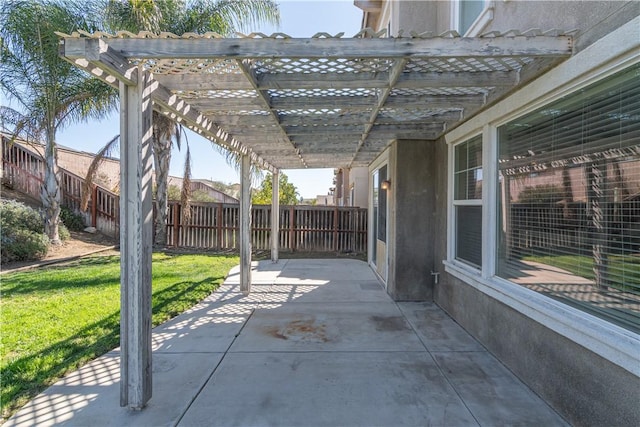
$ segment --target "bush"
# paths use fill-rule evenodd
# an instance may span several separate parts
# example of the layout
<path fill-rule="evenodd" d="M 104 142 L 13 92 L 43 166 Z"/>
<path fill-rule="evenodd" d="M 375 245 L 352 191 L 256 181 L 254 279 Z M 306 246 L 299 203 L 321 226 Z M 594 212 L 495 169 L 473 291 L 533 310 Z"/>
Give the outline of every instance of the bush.
<path fill-rule="evenodd" d="M 40 259 L 44 257 L 48 251 L 49 241 L 48 237 L 43 233 L 44 227 L 43 221 L 39 212 L 19 202 L 11 200 L 0 200 L 0 229 L 2 233 L 1 242 L 1 262 L 31 260 Z"/>
<path fill-rule="evenodd" d="M 38 211 L 14 200 L 4 200 L 4 199 L 0 201 L 0 225 L 3 235 L 4 235 L 13 230 L 23 229 L 38 233 L 44 232 L 44 222 L 42 217 Z"/>
<path fill-rule="evenodd" d="M 62 242 L 66 241 L 71 237 L 70 234 L 69 230 L 61 221 L 59 224 L 59 237 Z"/>
<path fill-rule="evenodd" d="M 2 262 L 34 260 L 41 259 L 47 254 L 49 244 L 49 240 L 46 234 L 33 232 L 25 229 L 17 229 L 10 236 L 3 232 L 2 239 L 2 247 L 1 252 Z"/>
<path fill-rule="evenodd" d="M 84 221 L 83 216 L 77 213 L 66 207 L 62 207 L 60 215 L 61 222 L 65 225 L 68 230 L 75 231 L 83 231 L 86 227 Z"/>

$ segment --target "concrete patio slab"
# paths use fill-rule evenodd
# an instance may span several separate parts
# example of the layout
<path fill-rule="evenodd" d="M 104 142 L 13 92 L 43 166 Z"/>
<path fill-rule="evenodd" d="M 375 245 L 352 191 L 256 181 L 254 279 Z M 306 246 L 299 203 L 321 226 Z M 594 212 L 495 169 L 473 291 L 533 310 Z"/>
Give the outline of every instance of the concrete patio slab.
<path fill-rule="evenodd" d="M 431 353 L 449 381 L 457 391 L 476 418 L 483 425 L 489 425 L 564 426 L 568 425 L 545 403 L 540 399 L 493 356 L 484 350 L 483 352 L 461 352 Z"/>
<path fill-rule="evenodd" d="M 204 388 L 179 426 L 397 426 L 474 426 L 478 425 L 454 390 L 447 382 L 429 355 L 425 353 L 378 352 L 292 353 L 267 352 L 237 354 L 224 360 L 209 384 Z"/>
<path fill-rule="evenodd" d="M 10 427 L 62 425 L 75 426 L 323 426 L 442 426 L 497 425 L 546 426 L 565 425 L 564 421 L 437 306 L 426 303 L 394 303 L 381 287 L 369 267 L 359 260 L 289 260 L 275 264 L 265 261 L 254 264 L 252 275 L 256 281 L 249 296 L 244 296 L 232 276 L 219 289 L 195 307 L 153 330 L 153 397 L 144 411 L 131 411 L 119 407 L 119 368 L 117 348 L 64 378 L 28 403 L 4 425 Z"/>
<path fill-rule="evenodd" d="M 322 302 L 326 303 L 347 302 L 389 302 L 389 298 L 384 289 L 377 280 L 332 280 L 325 283 L 285 284 L 277 284 L 272 287 L 269 292 L 261 302 L 265 303 L 298 302 Z"/>
<path fill-rule="evenodd" d="M 232 347 L 230 352 L 283 351 L 417 351 L 424 352 L 424 348 L 406 320 L 396 306 L 390 300 L 384 303 L 334 303 L 330 305 L 318 303 L 303 303 L 276 305 L 272 308 L 258 308 Z"/>
<path fill-rule="evenodd" d="M 441 309 L 433 303 L 402 302 L 397 304 L 425 346 L 430 351 L 485 351 L 484 347 L 481 345 L 458 324 Z"/>
<path fill-rule="evenodd" d="M 144 411 L 133 411 L 119 407 L 119 354 L 110 353 L 91 362 L 49 388 L 30 402 L 17 414 L 4 425 L 11 426 L 107 426 L 111 427 L 130 426 L 175 426 L 199 391 L 207 381 L 222 357 L 224 353 L 161 354 L 153 353 L 153 397 Z"/>

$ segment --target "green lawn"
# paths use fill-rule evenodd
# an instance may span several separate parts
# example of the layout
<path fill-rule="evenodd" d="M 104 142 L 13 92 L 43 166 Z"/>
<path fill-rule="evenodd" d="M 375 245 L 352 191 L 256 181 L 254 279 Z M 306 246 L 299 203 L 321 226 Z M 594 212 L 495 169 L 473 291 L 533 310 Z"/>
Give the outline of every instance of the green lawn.
<path fill-rule="evenodd" d="M 640 293 L 640 256 L 625 255 L 610 255 L 608 266 L 612 286 L 623 291 L 635 293 Z M 522 257 L 523 260 L 536 262 L 564 269 L 569 272 L 576 275 L 587 279 L 594 280 L 595 276 L 593 269 L 594 263 L 593 258 L 589 256 L 571 255 L 543 256 L 531 256 Z"/>
<path fill-rule="evenodd" d="M 88 258 L 62 266 L 4 275 L 0 279 L 1 303 L 0 366 L 2 373 L 1 396 L 3 420 L 32 397 L 66 373 L 119 345 L 119 304 L 120 300 L 119 279 L 119 256 Z M 191 307 L 208 295 L 221 283 L 231 267 L 238 264 L 238 256 L 214 255 L 178 255 L 155 253 L 153 257 L 153 326 L 158 325 Z"/>

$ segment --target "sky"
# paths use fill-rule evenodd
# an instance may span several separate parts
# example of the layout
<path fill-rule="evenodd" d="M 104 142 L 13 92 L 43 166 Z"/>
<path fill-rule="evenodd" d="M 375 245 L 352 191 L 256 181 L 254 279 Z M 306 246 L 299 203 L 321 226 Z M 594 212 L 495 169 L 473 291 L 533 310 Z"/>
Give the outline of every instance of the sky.
<path fill-rule="evenodd" d="M 278 31 L 294 37 L 310 37 L 319 32 L 326 32 L 333 35 L 344 31 L 344 37 L 351 37 L 359 31 L 362 18 L 362 11 L 353 5 L 353 0 L 280 0 L 281 23 L 279 28 L 264 26 L 255 30 L 268 34 Z M 186 131 L 192 159 L 192 178 L 219 181 L 227 184 L 240 182 L 239 175 L 235 168 L 227 164 L 225 158 L 214 149 L 209 141 L 190 131 Z M 115 113 L 103 121 L 72 125 L 59 132 L 57 136 L 57 144 L 83 151 L 94 153 L 119 133 L 119 114 Z M 314 198 L 318 195 L 327 194 L 332 185 L 333 169 L 283 170 L 290 182 L 294 184 L 303 198 Z M 184 144 L 181 152 L 174 148 L 172 155 L 170 175 L 183 176 L 185 149 Z M 1 97 L 1 103 L 7 102 L 6 98 Z"/>

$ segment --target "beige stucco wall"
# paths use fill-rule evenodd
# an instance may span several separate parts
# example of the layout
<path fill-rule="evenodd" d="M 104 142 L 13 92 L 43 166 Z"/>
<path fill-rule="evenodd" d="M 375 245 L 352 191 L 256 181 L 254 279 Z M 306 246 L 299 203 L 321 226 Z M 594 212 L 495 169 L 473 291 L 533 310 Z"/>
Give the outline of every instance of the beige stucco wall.
<path fill-rule="evenodd" d="M 349 175 L 349 191 L 352 187 L 354 191 L 350 192 L 353 196 L 353 200 L 350 200 L 351 206 L 366 208 L 367 207 L 368 199 L 369 179 L 368 168 L 364 167 L 352 168 Z"/>
<path fill-rule="evenodd" d="M 492 16 L 487 25 L 479 29 L 479 35 L 493 30 L 503 32 L 513 29 L 524 31 L 535 27 L 543 30 L 558 29 L 567 31 L 577 29 L 575 40 L 576 49 L 580 50 L 594 41 L 638 15 L 639 1 L 562 1 L 494 0 L 486 2 L 486 7 L 491 9 Z M 404 0 L 385 0 L 374 30 L 385 29 L 390 19 L 391 36 L 397 36 L 399 30 L 403 30 L 407 36 L 410 31 L 423 32 L 430 31 L 436 34 L 440 34 L 451 29 L 452 15 L 452 1 Z"/>

